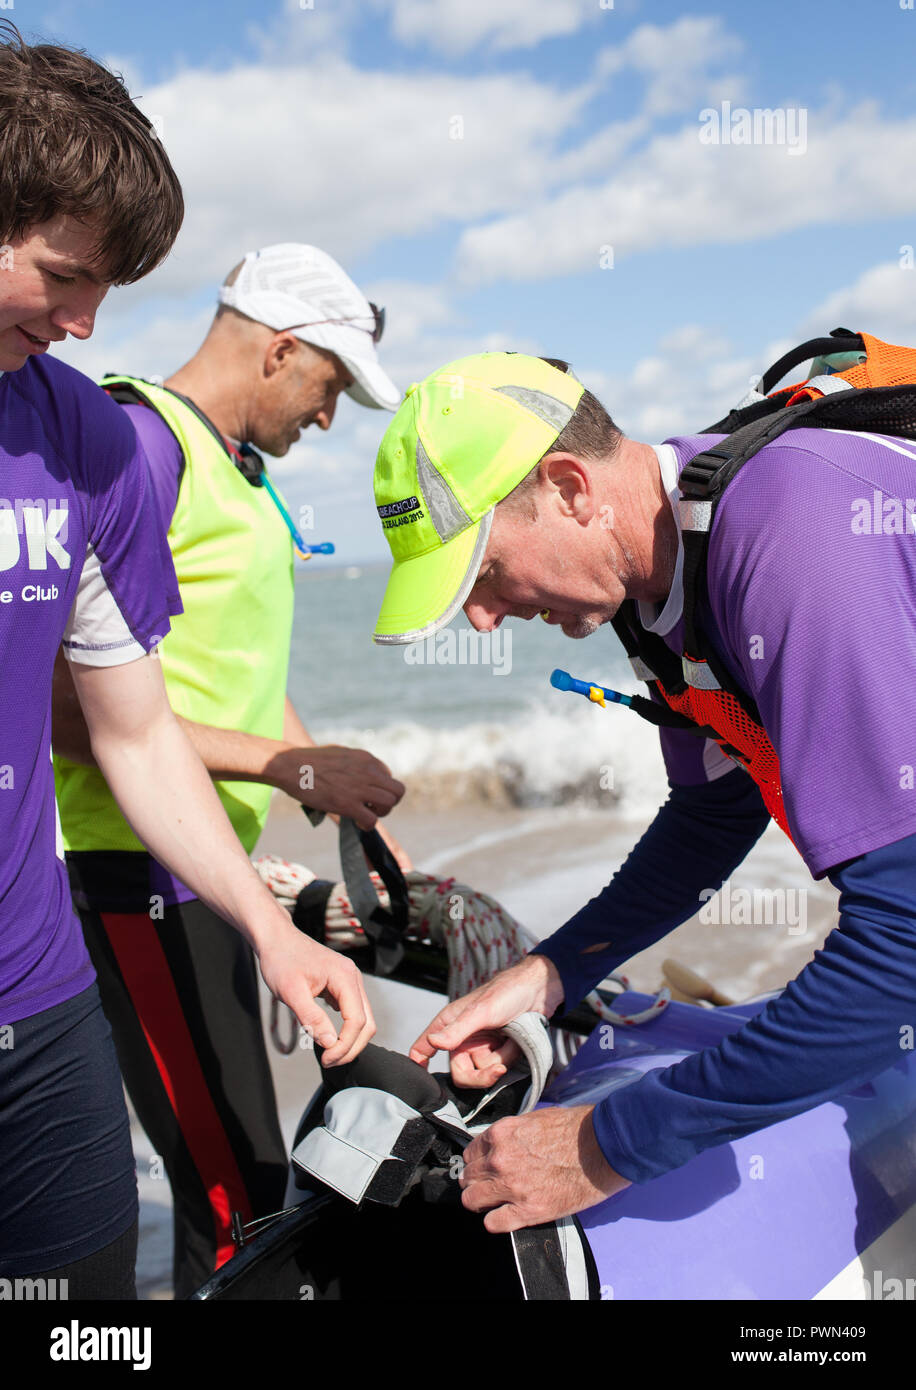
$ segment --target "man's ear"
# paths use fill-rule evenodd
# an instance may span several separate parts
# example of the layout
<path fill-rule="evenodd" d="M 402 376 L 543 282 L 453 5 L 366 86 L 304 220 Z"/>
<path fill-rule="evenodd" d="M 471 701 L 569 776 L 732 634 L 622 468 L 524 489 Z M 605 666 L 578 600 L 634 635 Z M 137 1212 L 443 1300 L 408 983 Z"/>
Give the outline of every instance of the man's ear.
<path fill-rule="evenodd" d="M 567 453 L 548 454 L 539 465 L 541 480 L 552 490 L 553 500 L 563 513 L 584 524 L 591 520 L 595 510 L 595 497 L 594 484 L 588 464 L 577 456 Z"/>
<path fill-rule="evenodd" d="M 274 334 L 266 348 L 264 358 L 264 372 L 266 376 L 272 375 L 277 371 L 289 366 L 299 352 L 299 341 L 292 333 L 281 333 Z"/>

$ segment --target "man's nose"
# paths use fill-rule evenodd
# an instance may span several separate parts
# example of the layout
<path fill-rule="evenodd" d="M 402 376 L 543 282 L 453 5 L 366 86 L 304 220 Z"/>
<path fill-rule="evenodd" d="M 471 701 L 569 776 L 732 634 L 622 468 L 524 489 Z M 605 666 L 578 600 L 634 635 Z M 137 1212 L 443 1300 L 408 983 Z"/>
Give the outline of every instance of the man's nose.
<path fill-rule="evenodd" d="M 336 412 L 337 398 L 338 397 L 334 396 L 322 406 L 315 416 L 315 423 L 323 430 L 327 431 L 330 427 Z"/>
<path fill-rule="evenodd" d="M 465 604 L 463 611 L 473 627 L 478 631 L 492 631 L 500 625 L 505 615 L 505 610 L 496 605 L 470 598 Z"/>
<path fill-rule="evenodd" d="M 93 287 L 79 295 L 69 299 L 52 311 L 51 320 L 54 325 L 80 340 L 87 339 L 93 332 L 95 316 L 107 290 Z"/>

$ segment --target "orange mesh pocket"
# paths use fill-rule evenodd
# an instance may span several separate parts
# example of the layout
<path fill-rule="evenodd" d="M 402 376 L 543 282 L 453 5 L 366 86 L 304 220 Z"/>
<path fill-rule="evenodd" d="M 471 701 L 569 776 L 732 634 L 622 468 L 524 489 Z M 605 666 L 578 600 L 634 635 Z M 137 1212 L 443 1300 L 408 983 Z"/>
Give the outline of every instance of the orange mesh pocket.
<path fill-rule="evenodd" d="M 700 725 L 716 730 L 719 745 L 752 775 L 759 788 L 767 809 L 780 828 L 791 838 L 782 795 L 780 766 L 778 756 L 765 730 L 750 717 L 734 696 L 727 692 L 698 690 L 691 687 L 676 696 L 668 695 L 658 682 L 658 689 L 670 707 Z"/>
<path fill-rule="evenodd" d="M 866 350 L 866 362 L 836 374 L 855 388 L 862 389 L 916 384 L 916 349 L 887 343 L 868 334 L 860 332 Z M 786 391 L 785 407 L 823 395 L 819 390 L 807 390 L 805 383 L 801 382 L 794 388 L 784 388 L 776 395 L 781 395 Z"/>

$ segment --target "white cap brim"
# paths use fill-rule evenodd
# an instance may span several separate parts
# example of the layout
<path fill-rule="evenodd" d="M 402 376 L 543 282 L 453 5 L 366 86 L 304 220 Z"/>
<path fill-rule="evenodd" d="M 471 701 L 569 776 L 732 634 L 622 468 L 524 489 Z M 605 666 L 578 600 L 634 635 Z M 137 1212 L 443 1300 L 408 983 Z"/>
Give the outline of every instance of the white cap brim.
<path fill-rule="evenodd" d="M 354 384 L 347 389 L 347 394 L 359 404 L 367 407 L 387 410 L 393 412 L 398 409 L 403 395 L 377 361 L 355 360 L 335 353 L 354 377 Z"/>

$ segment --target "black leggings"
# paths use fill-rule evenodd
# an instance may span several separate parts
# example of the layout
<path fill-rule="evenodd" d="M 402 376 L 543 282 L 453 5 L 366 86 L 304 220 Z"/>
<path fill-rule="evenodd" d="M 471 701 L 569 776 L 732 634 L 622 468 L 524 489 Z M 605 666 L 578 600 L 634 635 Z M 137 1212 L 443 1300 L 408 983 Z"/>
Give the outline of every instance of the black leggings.
<path fill-rule="evenodd" d="M 163 908 L 161 918 L 135 912 L 93 911 L 79 905 L 84 934 L 97 974 L 104 1008 L 112 1028 L 121 1072 L 135 1110 L 171 1182 L 174 1208 L 174 1297 L 187 1297 L 232 1255 L 231 1216 L 236 1210 L 246 1222 L 282 1208 L 288 1167 L 261 1024 L 256 967 L 253 953 L 236 931 L 198 900 Z M 71 881 L 91 856 L 70 855 Z"/>
<path fill-rule="evenodd" d="M 138 1232 L 138 1222 L 134 1221 L 130 1228 L 113 1242 L 99 1251 L 73 1263 L 42 1272 L 41 1278 L 50 1283 L 53 1279 L 58 1298 L 66 1297 L 67 1301 L 136 1300 L 135 1272 Z"/>

